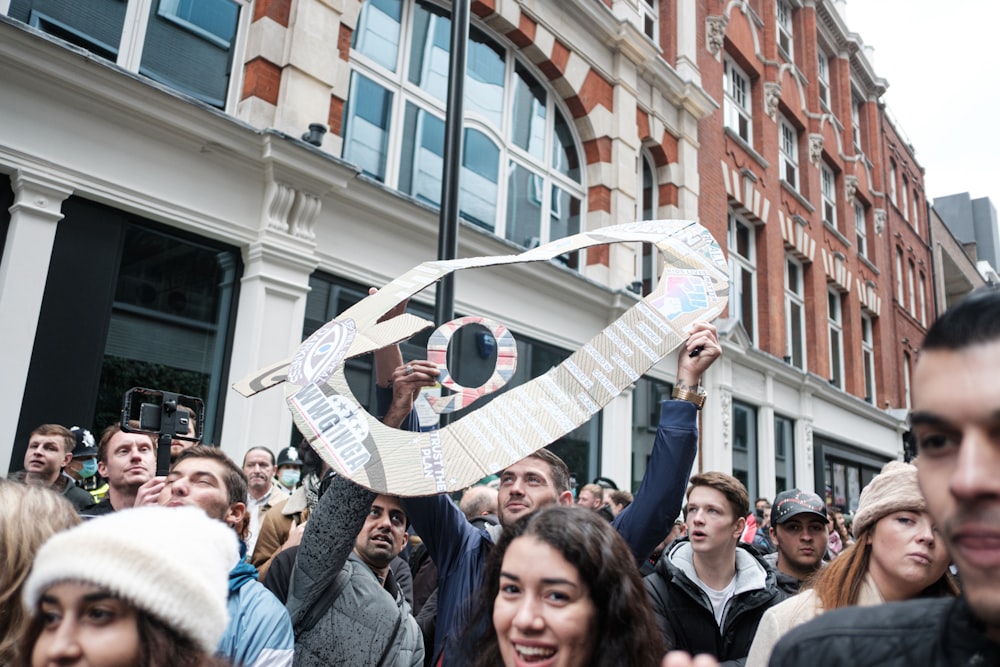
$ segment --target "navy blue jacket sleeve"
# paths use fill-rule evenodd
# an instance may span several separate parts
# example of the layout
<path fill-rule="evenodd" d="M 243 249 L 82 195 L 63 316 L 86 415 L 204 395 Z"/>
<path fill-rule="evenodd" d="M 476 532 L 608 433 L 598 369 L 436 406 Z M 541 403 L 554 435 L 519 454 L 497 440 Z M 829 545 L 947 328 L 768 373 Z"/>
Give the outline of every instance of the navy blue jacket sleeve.
<path fill-rule="evenodd" d="M 643 562 L 670 531 L 674 520 L 679 516 L 690 473 L 696 456 L 698 443 L 697 408 L 688 400 L 665 400 L 661 405 L 661 415 L 650 459 L 644 477 L 632 503 L 616 517 L 612 524 L 624 538 L 638 562 Z"/>

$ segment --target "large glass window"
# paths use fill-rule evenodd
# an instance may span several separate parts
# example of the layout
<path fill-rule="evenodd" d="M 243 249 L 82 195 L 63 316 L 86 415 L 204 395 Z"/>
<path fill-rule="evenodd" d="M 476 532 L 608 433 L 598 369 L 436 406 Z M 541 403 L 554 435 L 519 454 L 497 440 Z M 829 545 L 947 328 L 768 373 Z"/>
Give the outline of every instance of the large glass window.
<path fill-rule="evenodd" d="M 844 360 L 843 349 L 843 331 L 842 298 L 840 294 L 831 288 L 828 292 L 828 318 L 829 346 L 830 378 L 831 384 L 843 389 Z"/>
<path fill-rule="evenodd" d="M 829 108 L 830 104 L 830 86 L 829 57 L 820 49 L 817 54 L 818 60 L 817 78 L 818 80 L 820 101 L 823 106 Z"/>
<path fill-rule="evenodd" d="M 798 131 L 782 115 L 779 120 L 780 132 L 781 173 L 781 179 L 794 189 L 798 190 Z"/>
<path fill-rule="evenodd" d="M 724 61 L 724 112 L 725 126 L 735 133 L 749 145 L 752 140 L 752 121 L 751 88 L 750 80 L 742 70 L 734 64 L 730 58 L 726 57 Z"/>
<path fill-rule="evenodd" d="M 804 370 L 806 366 L 804 289 L 803 266 L 797 261 L 786 254 L 785 265 L 785 304 L 786 326 L 786 360 L 796 367 Z"/>
<path fill-rule="evenodd" d="M 638 3 L 643 23 L 643 31 L 645 35 L 655 42 L 658 40 L 658 19 L 659 13 L 658 0 L 642 0 Z"/>
<path fill-rule="evenodd" d="M 526 248 L 579 232 L 584 205 L 581 154 L 570 123 L 555 96 L 533 72 L 531 64 L 475 26 L 470 31 L 464 101 L 465 116 L 459 202 L 461 217 Z M 451 18 L 445 9 L 426 1 L 380 0 L 365 2 L 354 34 L 351 90 L 345 110 L 343 157 L 361 167 L 369 176 L 431 205 L 440 205 Z M 564 258 L 570 266 L 577 266 L 577 257 Z"/>
<path fill-rule="evenodd" d="M 210 246 L 132 223 L 127 229 L 106 341 L 95 424 L 117 423 L 123 394 L 130 388 L 138 386 L 199 397 L 205 402 L 204 442 L 212 442 L 218 411 L 226 395 L 225 355 L 240 257 L 236 250 Z"/>
<path fill-rule="evenodd" d="M 234 45 L 242 5 L 234 0 L 105 0 L 12 0 L 8 15 L 76 45 L 131 71 L 137 72 L 216 107 L 225 108 L 233 65 Z M 134 39 L 138 41 L 126 48 L 124 43 Z M 135 11 L 129 11 L 129 3 L 137 5 Z M 135 21 L 136 25 L 125 25 L 126 19 Z"/>
<path fill-rule="evenodd" d="M 861 99 L 856 95 L 852 95 L 852 104 L 851 108 L 852 124 L 852 135 L 855 148 L 860 152 L 862 148 L 861 136 L 862 134 L 861 127 L 861 107 L 863 103 Z"/>
<path fill-rule="evenodd" d="M 888 191 L 890 200 L 895 206 L 897 203 L 897 167 L 894 160 L 890 159 L 890 165 Z"/>
<path fill-rule="evenodd" d="M 737 401 L 733 401 L 733 476 L 740 480 L 747 488 L 750 498 L 757 497 L 758 482 L 757 461 L 757 410 L 754 406 Z"/>
<path fill-rule="evenodd" d="M 739 320 L 752 341 L 756 344 L 756 272 L 755 231 L 753 227 L 730 212 L 728 241 L 730 265 L 730 316 Z"/>
<path fill-rule="evenodd" d="M 775 415 L 774 422 L 775 490 L 776 494 L 795 487 L 794 458 L 795 444 L 795 424 L 793 420 L 780 415 Z"/>
<path fill-rule="evenodd" d="M 898 245 L 896 248 L 896 259 L 895 263 L 896 267 L 896 297 L 900 307 L 905 307 L 903 280 L 903 251 Z"/>

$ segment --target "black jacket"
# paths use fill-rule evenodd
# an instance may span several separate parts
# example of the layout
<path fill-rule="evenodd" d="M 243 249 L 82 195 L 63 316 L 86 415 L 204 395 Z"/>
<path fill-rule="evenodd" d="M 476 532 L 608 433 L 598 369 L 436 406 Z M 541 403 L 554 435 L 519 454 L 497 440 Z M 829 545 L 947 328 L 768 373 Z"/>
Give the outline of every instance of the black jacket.
<path fill-rule="evenodd" d="M 869 607 L 853 607 L 831 611 L 792 630 L 776 646 L 769 663 L 771 667 L 790 667 L 804 665 L 811 667 L 828 667 L 844 665 L 855 667 L 908 667 L 915 664 L 924 667 L 951 666 L 1000 665 L 1000 646 L 987 638 L 983 624 L 973 617 L 964 598 L 929 598 Z"/>
<path fill-rule="evenodd" d="M 737 548 L 737 591 L 727 605 L 721 630 L 718 626 L 708 597 L 685 572 L 694 570 L 691 561 L 692 550 L 688 538 L 682 538 L 673 543 L 657 564 L 655 572 L 645 578 L 645 584 L 650 596 L 657 623 L 667 648 L 684 650 L 693 654 L 706 653 L 714 655 L 720 662 L 729 661 L 733 664 L 744 663 L 761 617 L 766 609 L 784 599 L 786 595 L 777 587 L 774 573 L 751 546 L 740 543 Z"/>

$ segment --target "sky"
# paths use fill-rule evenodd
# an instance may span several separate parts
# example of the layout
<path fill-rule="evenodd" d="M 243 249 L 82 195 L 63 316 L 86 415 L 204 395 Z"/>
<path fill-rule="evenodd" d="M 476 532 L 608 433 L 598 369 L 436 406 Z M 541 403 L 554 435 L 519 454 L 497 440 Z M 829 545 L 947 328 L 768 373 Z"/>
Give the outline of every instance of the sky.
<path fill-rule="evenodd" d="M 1000 23 L 1000 3 L 987 0 L 847 0 L 846 21 L 849 30 L 858 33 L 865 44 L 875 47 L 873 62 L 875 73 L 889 82 L 888 90 L 882 99 L 915 149 L 917 161 L 925 170 L 925 185 L 929 199 L 967 191 L 973 198 L 988 197 L 1000 209 L 1000 130 L 995 126 L 1000 118 L 1000 71 L 994 63 L 997 40 L 996 26 Z"/>

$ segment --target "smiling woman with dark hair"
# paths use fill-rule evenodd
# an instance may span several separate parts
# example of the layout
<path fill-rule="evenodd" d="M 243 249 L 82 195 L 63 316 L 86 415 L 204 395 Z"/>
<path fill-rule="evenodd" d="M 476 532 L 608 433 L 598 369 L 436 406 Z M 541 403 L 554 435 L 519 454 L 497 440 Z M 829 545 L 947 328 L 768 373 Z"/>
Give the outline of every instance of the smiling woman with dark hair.
<path fill-rule="evenodd" d="M 658 664 L 663 652 L 646 593 L 628 547 L 615 530 L 596 513 L 582 508 L 556 505 L 545 507 L 507 527 L 489 558 L 477 611 L 460 646 L 467 652 L 458 662 L 478 666 L 513 665 L 546 660 L 565 667 L 634 665 L 640 667 Z"/>

